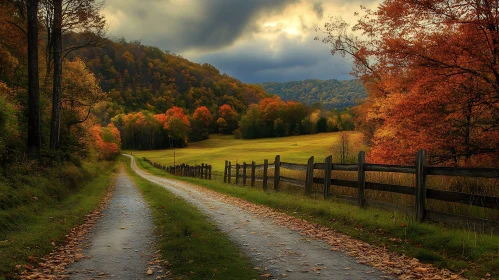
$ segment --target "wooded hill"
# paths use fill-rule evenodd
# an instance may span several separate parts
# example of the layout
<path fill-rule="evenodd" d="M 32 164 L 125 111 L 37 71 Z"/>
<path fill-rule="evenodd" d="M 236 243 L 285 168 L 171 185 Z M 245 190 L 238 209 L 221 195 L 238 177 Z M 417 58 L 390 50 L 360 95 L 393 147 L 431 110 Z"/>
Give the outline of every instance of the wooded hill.
<path fill-rule="evenodd" d="M 285 82 L 285 83 L 270 82 L 259 84 L 270 94 L 275 94 L 279 96 L 284 100 L 289 100 L 298 101 L 310 105 L 316 103 L 320 103 L 326 108 L 336 108 L 341 109 L 357 105 L 359 101 L 367 97 L 366 91 L 360 80 L 348 80 L 340 81 L 335 79 L 327 80 L 320 80 L 314 79 L 310 80 Z"/>
<path fill-rule="evenodd" d="M 104 92 L 108 92 L 109 107 L 102 111 L 106 113 L 102 120 L 107 121 L 114 116 L 120 113 L 127 113 L 133 111 L 147 110 L 156 113 L 163 113 L 173 106 L 183 107 L 191 113 L 200 106 L 206 106 L 211 112 L 215 112 L 224 104 L 228 104 L 238 112 L 244 111 L 249 104 L 256 103 L 267 95 L 261 86 L 243 83 L 238 80 L 220 72 L 217 68 L 209 64 L 197 64 L 177 55 L 165 52 L 156 47 L 146 46 L 137 41 L 128 42 L 123 39 L 116 41 L 102 39 L 99 48 L 86 48 L 73 53 L 68 57 L 71 61 L 78 56 L 83 60 L 99 81 L 100 86 Z M 77 34 L 66 39 L 72 41 L 77 41 L 81 39 Z"/>

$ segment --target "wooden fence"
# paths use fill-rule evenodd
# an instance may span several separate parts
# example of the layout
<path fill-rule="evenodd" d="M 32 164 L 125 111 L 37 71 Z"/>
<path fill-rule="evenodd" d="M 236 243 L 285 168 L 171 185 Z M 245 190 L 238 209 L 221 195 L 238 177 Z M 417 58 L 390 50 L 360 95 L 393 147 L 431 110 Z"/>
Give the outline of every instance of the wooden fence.
<path fill-rule="evenodd" d="M 282 162 L 278 154 L 273 164 L 269 164 L 268 159 L 262 164 L 256 165 L 255 162 L 232 165 L 230 161 L 225 161 L 224 182 L 231 183 L 235 171 L 235 184 L 247 185 L 248 177 L 252 187 L 255 181 L 262 181 L 264 190 L 268 190 L 268 180 L 273 181 L 274 190 L 278 192 L 281 183 L 302 187 L 307 194 L 311 193 L 313 184 L 322 184 L 324 198 L 328 198 L 331 194 L 331 186 L 339 186 L 357 189 L 357 202 L 360 207 L 365 207 L 365 190 L 374 190 L 409 195 L 414 197 L 415 205 L 413 210 L 417 221 L 429 220 L 442 222 L 461 223 L 479 223 L 485 227 L 499 229 L 499 223 L 495 221 L 453 215 L 429 210 L 425 208 L 427 199 L 451 202 L 499 210 L 499 197 L 426 188 L 427 176 L 459 176 L 464 177 L 499 178 L 499 169 L 491 168 L 464 168 L 427 166 L 427 153 L 424 149 L 417 153 L 415 166 L 372 164 L 365 162 L 365 152 L 359 152 L 358 164 L 340 164 L 332 163 L 332 156 L 327 157 L 324 162 L 314 163 L 314 157 L 310 157 L 307 164 L 301 164 Z M 366 181 L 366 171 L 414 174 L 415 187 L 370 182 Z M 357 172 L 357 181 L 335 179 L 332 175 L 332 170 Z M 281 176 L 281 168 L 306 172 L 306 181 Z M 323 170 L 324 177 L 314 177 L 314 170 Z M 263 169 L 263 176 L 258 177 L 254 175 L 257 169 Z M 269 178 L 268 173 L 269 168 L 274 168 L 274 176 Z M 249 177 L 246 170 L 250 168 L 251 172 Z"/>
<path fill-rule="evenodd" d="M 161 169 L 174 175 L 191 177 L 212 180 L 212 166 L 207 164 L 203 163 L 199 165 L 192 166 L 184 164 L 173 166 L 165 166 L 155 162 L 153 162 L 143 156 L 143 160 L 149 163 L 155 167 Z"/>

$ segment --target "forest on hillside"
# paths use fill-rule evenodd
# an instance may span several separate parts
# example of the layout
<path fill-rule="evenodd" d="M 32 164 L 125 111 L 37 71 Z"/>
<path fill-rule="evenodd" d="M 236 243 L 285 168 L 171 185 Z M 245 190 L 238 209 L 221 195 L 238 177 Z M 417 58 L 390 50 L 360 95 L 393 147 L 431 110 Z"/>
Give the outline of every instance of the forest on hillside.
<path fill-rule="evenodd" d="M 367 97 L 366 91 L 360 80 L 345 80 L 341 81 L 333 79 L 325 80 L 309 79 L 311 80 L 285 82 L 281 83 L 275 82 L 270 82 L 259 84 L 265 89 L 267 93 L 278 95 L 284 100 L 286 100 L 302 102 L 308 105 L 319 104 L 325 108 L 331 109 L 335 108 L 340 109 L 344 109 L 358 105 L 361 101 Z"/>
<path fill-rule="evenodd" d="M 249 104 L 255 103 L 268 96 L 263 88 L 257 85 L 245 84 L 234 78 L 222 73 L 212 65 L 194 63 L 180 56 L 163 51 L 156 47 L 143 45 L 138 41 L 127 42 L 124 38 L 114 41 L 109 39 L 101 38 L 97 47 L 81 49 L 68 55 L 68 60 L 81 59 L 94 74 L 99 83 L 100 88 L 107 93 L 108 101 L 107 107 L 99 109 L 104 121 L 108 121 L 115 115 L 145 110 L 155 113 L 163 113 L 171 107 L 176 106 L 184 108 L 187 113 L 193 113 L 196 108 L 203 106 L 207 107 L 214 114 L 220 106 L 227 104 L 239 112 L 243 112 Z M 65 39 L 68 45 L 80 45 L 85 38 L 78 34 L 69 34 Z"/>

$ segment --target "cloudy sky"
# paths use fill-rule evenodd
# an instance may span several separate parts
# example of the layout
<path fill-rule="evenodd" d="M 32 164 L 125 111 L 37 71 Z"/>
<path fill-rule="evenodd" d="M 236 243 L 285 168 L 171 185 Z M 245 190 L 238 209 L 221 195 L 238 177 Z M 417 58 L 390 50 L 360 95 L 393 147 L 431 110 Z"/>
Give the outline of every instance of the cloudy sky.
<path fill-rule="evenodd" d="M 140 40 L 143 44 L 156 46 L 163 50 L 168 50 L 199 63 L 210 63 L 222 71 L 243 81 L 251 83 L 271 81 L 281 82 L 308 79 L 350 79 L 351 61 L 340 56 L 331 56 L 328 46 L 312 39 L 318 35 L 314 29 L 328 21 L 330 16 L 340 16 L 351 22 L 355 21 L 354 12 L 360 10 L 360 5 L 375 7 L 379 1 L 373 0 L 106 0 L 107 4 L 103 12 L 109 23 L 109 32 L 111 37 L 124 37 L 128 40 Z"/>

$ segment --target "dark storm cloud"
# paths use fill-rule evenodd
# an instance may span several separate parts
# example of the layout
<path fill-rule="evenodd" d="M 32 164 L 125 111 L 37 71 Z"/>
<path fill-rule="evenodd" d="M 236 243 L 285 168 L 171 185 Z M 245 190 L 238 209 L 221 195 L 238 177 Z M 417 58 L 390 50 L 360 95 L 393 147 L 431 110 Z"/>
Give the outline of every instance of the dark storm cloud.
<path fill-rule="evenodd" d="M 331 11 L 332 5 L 350 5 L 353 1 L 356 5 L 372 0 L 339 0 L 332 2 L 321 0 L 107 0 L 106 15 L 109 19 L 111 36 L 118 38 L 123 36 L 128 40 L 140 40 L 143 44 L 155 46 L 182 55 L 195 62 L 208 62 L 221 70 L 245 82 L 286 81 L 314 78 L 325 79 L 350 79 L 351 62 L 339 57 L 332 57 L 327 46 L 312 40 L 316 24 L 322 23 L 325 14 Z M 287 8 L 296 9 L 291 14 Z M 276 25 L 264 25 L 267 21 Z M 297 36 L 286 36 L 292 34 Z"/>
<path fill-rule="evenodd" d="M 211 1 L 205 1 L 206 5 L 201 20 L 191 25 L 188 22 L 185 32 L 182 36 L 182 40 L 187 48 L 190 46 L 205 48 L 218 48 L 232 43 L 249 29 L 254 28 L 252 21 L 258 17 L 282 11 L 287 5 L 298 2 L 297 0 L 241 0 L 237 1 L 231 0 L 213 0 Z"/>
<path fill-rule="evenodd" d="M 205 50 L 211 50 L 230 45 L 246 33 L 256 30 L 255 20 L 262 17 L 282 12 L 287 6 L 300 2 L 300 0 L 199 0 L 193 1 L 167 0 L 144 0 L 140 1 L 130 0 L 108 0 L 108 13 L 115 14 L 117 10 L 124 14 L 112 32 L 128 38 L 140 39 L 146 43 L 151 42 L 176 52 L 192 49 Z"/>
<path fill-rule="evenodd" d="M 314 2 L 313 6 L 313 10 L 316 14 L 319 19 L 322 19 L 324 14 L 324 10 L 323 5 L 321 2 Z"/>
<path fill-rule="evenodd" d="M 261 46 L 261 42 L 254 42 L 243 47 L 233 49 L 229 51 L 204 55 L 197 59 L 200 61 L 210 63 L 230 75 L 238 78 L 244 82 L 255 83 L 271 81 L 280 82 L 308 79 L 350 79 L 351 63 L 339 57 L 332 57 L 328 47 L 312 40 L 302 42 L 298 42 L 285 38 L 281 38 L 279 45 L 280 49 L 274 50 L 267 47 Z"/>

